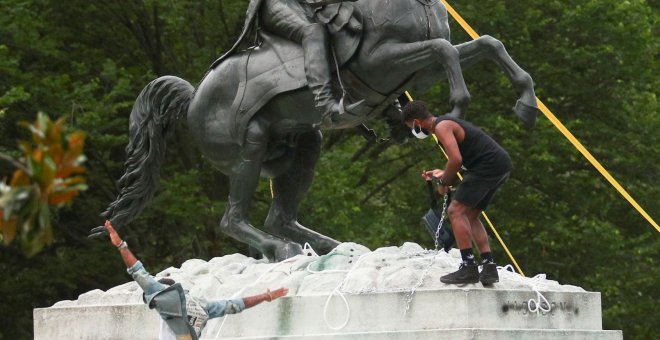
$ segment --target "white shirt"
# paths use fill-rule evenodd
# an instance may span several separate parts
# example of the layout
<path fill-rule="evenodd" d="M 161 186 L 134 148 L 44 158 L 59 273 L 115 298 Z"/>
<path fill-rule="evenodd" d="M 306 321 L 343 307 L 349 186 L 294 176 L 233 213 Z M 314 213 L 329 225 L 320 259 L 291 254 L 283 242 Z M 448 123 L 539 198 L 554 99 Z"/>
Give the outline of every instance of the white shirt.
<path fill-rule="evenodd" d="M 186 295 L 186 310 L 188 318 L 187 322 L 191 325 L 199 337 L 208 319 L 208 316 L 202 307 L 201 302 L 196 299 Z M 159 340 L 178 340 L 177 336 L 169 326 L 165 320 L 161 318 L 160 323 Z"/>
<path fill-rule="evenodd" d="M 160 318 L 160 323 L 159 340 L 177 340 L 176 334 L 175 334 L 172 330 L 167 324 L 164 319 Z"/>

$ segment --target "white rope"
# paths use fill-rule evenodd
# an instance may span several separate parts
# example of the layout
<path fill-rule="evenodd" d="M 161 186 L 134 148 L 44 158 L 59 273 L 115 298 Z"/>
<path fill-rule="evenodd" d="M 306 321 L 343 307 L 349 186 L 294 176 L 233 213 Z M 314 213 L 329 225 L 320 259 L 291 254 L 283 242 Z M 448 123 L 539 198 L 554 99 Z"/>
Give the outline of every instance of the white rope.
<path fill-rule="evenodd" d="M 350 274 L 368 254 L 373 254 L 371 253 L 366 253 L 361 255 L 349 270 L 325 270 L 317 271 L 310 269 L 311 262 L 306 269 L 309 273 L 315 274 L 326 273 L 346 273 L 346 275 L 342 281 L 333 289 L 331 293 L 327 298 L 324 307 L 323 315 L 326 326 L 332 330 L 337 331 L 343 329 L 348 323 L 350 319 L 351 310 L 348 301 L 345 296 L 341 290 L 341 288 L 347 280 Z M 346 318 L 343 323 L 339 326 L 333 327 L 328 320 L 328 315 L 327 317 L 329 303 L 336 294 L 341 298 L 344 303 L 346 310 Z"/>
<path fill-rule="evenodd" d="M 546 280 L 546 274 L 539 274 L 531 278 L 532 284 L 531 282 L 532 289 L 536 292 L 537 296 L 536 300 L 532 299 L 528 300 L 528 308 L 530 312 L 539 314 L 540 312 L 547 313 L 551 311 L 551 307 L 548 301 L 541 292 L 537 289 L 537 283 L 541 280 Z"/>
<path fill-rule="evenodd" d="M 551 311 L 551 305 L 542 293 L 538 290 L 538 283 L 542 280 L 546 280 L 546 274 L 539 274 L 531 278 L 527 278 L 523 277 L 516 273 L 512 265 L 509 264 L 503 267 L 499 266 L 496 268 L 499 270 L 509 271 L 517 275 L 521 278 L 519 281 L 527 284 L 531 286 L 532 290 L 536 293 L 536 299 L 531 299 L 527 301 L 528 309 L 531 313 L 537 313 L 537 315 L 541 313 L 547 313 Z"/>
<path fill-rule="evenodd" d="M 332 330 L 337 331 L 343 329 L 347 324 L 350 319 L 351 310 L 348 301 L 344 295 L 339 289 L 343 283 L 335 288 L 326 300 L 324 307 L 323 315 L 326 326 Z M 340 326 L 336 327 L 331 326 L 328 320 L 327 312 L 330 302 L 335 294 L 339 295 L 343 301 L 346 308 L 346 318 Z"/>
<path fill-rule="evenodd" d="M 323 316 L 326 326 L 330 329 L 336 331 L 343 329 L 350 320 L 351 313 L 350 304 L 341 289 L 347 281 L 351 272 L 358 268 L 361 261 L 375 252 L 370 252 L 360 255 L 353 265 L 347 270 L 330 269 L 326 270 L 313 270 L 309 267 L 314 263 L 310 262 L 306 267 L 306 271 L 312 274 L 346 273 L 345 277 L 341 281 L 331 292 L 324 305 Z M 528 300 L 528 308 L 531 313 L 547 313 L 551 311 L 551 307 L 548 301 L 538 289 L 538 283 L 546 278 L 546 274 L 539 274 L 531 278 L 526 278 L 516 273 L 512 265 L 510 264 L 504 266 L 498 266 L 497 270 L 509 271 L 515 273 L 518 281 L 528 284 L 536 294 L 536 299 L 532 299 Z M 419 260 L 431 259 L 424 272 L 419 278 L 417 284 L 408 292 L 404 316 L 408 311 L 417 288 L 421 286 L 441 251 L 438 249 L 434 251 L 425 251 L 417 253 L 405 254 L 409 259 L 417 256 Z M 232 299 L 238 296 L 247 289 L 261 282 L 265 275 L 273 271 L 282 264 L 292 262 L 300 258 L 309 256 L 318 257 L 318 255 L 307 242 L 303 248 L 303 255 L 298 255 L 280 262 L 276 264 L 259 276 L 256 281 L 233 294 Z M 346 309 L 346 319 L 338 326 L 332 326 L 328 319 L 328 309 L 331 301 L 335 296 L 339 296 L 343 302 Z M 217 340 L 227 318 L 225 316 L 214 338 Z M 405 288 L 400 291 L 407 291 Z"/>
<path fill-rule="evenodd" d="M 296 255 L 296 256 L 289 258 L 279 262 L 263 273 L 251 284 L 244 287 L 239 290 L 231 295 L 230 299 L 236 298 L 245 291 L 245 290 L 254 286 L 262 280 L 265 275 L 271 272 L 282 264 L 292 262 L 299 259 L 300 257 L 304 257 L 307 255 Z M 227 319 L 227 315 L 225 315 L 221 324 L 214 338 L 217 340 L 220 333 Z M 309 246 L 309 250 L 312 247 L 307 244 L 305 246 Z M 316 254 L 312 249 L 311 251 Z M 247 267 L 247 264 L 244 266 Z"/>
<path fill-rule="evenodd" d="M 309 243 L 306 242 L 303 247 L 303 255 L 307 256 L 318 257 L 320 256 L 314 251 L 314 250 Z"/>
<path fill-rule="evenodd" d="M 497 270 L 502 270 L 509 271 L 516 274 L 515 270 L 511 264 L 508 264 L 504 266 L 496 266 Z"/>

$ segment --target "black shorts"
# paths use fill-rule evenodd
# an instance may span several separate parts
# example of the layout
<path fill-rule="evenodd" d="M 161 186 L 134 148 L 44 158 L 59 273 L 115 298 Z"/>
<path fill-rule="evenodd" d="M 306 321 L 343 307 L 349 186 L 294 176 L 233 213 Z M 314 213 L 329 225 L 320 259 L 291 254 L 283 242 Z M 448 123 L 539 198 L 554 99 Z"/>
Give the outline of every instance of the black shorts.
<path fill-rule="evenodd" d="M 506 174 L 494 176 L 487 176 L 472 174 L 468 173 L 460 184 L 452 199 L 460 202 L 468 206 L 482 211 L 485 210 L 492 198 L 495 192 L 509 177 L 509 172 L 504 173 Z"/>

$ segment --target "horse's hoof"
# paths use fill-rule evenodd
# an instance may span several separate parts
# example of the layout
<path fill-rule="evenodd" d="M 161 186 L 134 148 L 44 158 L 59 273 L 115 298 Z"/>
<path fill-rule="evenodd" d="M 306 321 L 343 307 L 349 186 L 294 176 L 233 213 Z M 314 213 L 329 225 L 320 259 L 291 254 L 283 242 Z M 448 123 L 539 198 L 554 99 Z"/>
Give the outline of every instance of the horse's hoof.
<path fill-rule="evenodd" d="M 109 234 L 105 227 L 106 226 L 98 226 L 100 227 L 93 228 L 88 236 L 88 238 L 97 239 L 104 237 L 107 237 Z"/>
<path fill-rule="evenodd" d="M 314 243 L 316 249 L 314 250 L 316 251 L 320 254 L 327 254 L 339 245 L 342 243 L 340 242 L 335 240 L 328 237 L 328 238 L 321 239 Z"/>
<path fill-rule="evenodd" d="M 464 120 L 466 117 L 467 109 L 467 105 L 454 105 L 451 111 L 445 114 L 448 116 L 453 118 L 462 119 Z"/>
<path fill-rule="evenodd" d="M 300 244 L 292 242 L 286 242 L 284 245 L 275 249 L 274 257 L 274 261 L 279 262 L 298 255 L 303 254 L 303 250 Z"/>
<path fill-rule="evenodd" d="M 537 116 L 540 111 L 536 105 L 532 106 L 524 103 L 519 99 L 513 109 L 517 116 L 523 123 L 526 128 L 531 129 L 535 127 Z"/>

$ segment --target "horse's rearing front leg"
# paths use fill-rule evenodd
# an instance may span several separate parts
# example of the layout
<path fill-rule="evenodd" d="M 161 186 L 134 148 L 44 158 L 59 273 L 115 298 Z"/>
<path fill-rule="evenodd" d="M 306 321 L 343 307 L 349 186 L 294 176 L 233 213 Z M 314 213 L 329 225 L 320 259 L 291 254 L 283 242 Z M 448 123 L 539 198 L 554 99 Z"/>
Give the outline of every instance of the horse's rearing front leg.
<path fill-rule="evenodd" d="M 449 114 L 456 117 L 463 117 L 470 101 L 470 96 L 464 80 L 460 63 L 460 55 L 457 49 L 448 41 L 444 39 L 439 38 L 420 42 L 410 43 L 386 43 L 377 48 L 372 55 L 373 61 L 373 65 L 380 65 L 381 69 L 385 65 L 392 65 L 392 67 L 401 68 L 401 72 L 406 71 L 411 74 L 434 65 L 441 65 L 446 73 L 450 88 L 449 101 L 453 108 Z"/>
<path fill-rule="evenodd" d="M 484 35 L 475 40 L 457 45 L 456 47 L 460 54 L 460 61 L 463 68 L 466 68 L 484 59 L 488 59 L 497 64 L 510 80 L 515 90 L 519 94 L 519 99 L 514 108 L 514 111 L 527 127 L 534 127 L 538 110 L 534 88 L 533 81 L 530 75 L 519 66 L 511 57 L 506 50 L 502 42 L 488 35 Z"/>

